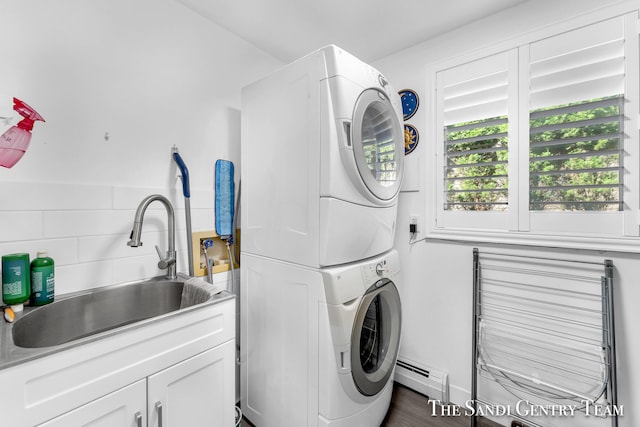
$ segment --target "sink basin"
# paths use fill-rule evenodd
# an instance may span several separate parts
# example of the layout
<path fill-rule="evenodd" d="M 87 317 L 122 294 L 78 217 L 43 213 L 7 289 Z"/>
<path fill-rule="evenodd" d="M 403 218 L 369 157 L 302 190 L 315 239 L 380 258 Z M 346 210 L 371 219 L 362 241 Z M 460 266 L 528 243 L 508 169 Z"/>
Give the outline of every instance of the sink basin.
<path fill-rule="evenodd" d="M 152 279 L 135 283 L 111 286 L 60 299 L 51 304 L 34 309 L 24 315 L 13 325 L 12 336 L 15 346 L 26 348 L 37 348 L 54 346 L 175 311 L 180 309 L 184 282 L 179 280 L 165 280 Z M 194 303 L 205 302 L 205 298 Z"/>

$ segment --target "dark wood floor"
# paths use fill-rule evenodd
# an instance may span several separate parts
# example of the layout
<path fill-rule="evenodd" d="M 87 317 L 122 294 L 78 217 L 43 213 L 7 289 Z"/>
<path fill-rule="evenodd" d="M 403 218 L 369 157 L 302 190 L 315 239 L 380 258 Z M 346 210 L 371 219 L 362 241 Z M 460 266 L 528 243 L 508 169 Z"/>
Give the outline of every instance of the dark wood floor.
<path fill-rule="evenodd" d="M 470 427 L 472 418 L 463 416 L 442 416 L 441 412 L 438 407 L 434 408 L 433 404 L 428 403 L 428 399 L 424 396 L 396 383 L 395 383 L 390 407 L 386 417 L 381 427 Z M 478 427 L 499 427 L 499 425 L 489 420 L 482 418 L 478 418 Z M 243 417 L 242 427 L 256 427 Z"/>
<path fill-rule="evenodd" d="M 462 415 L 456 416 L 453 412 L 453 407 L 443 408 L 428 402 L 428 398 L 416 392 L 395 382 L 390 408 L 384 421 L 381 427 L 469 427 L 471 424 L 471 417 Z M 484 418 L 478 417 L 477 427 L 500 427 L 500 425 Z M 460 409 L 460 413 L 464 414 L 464 410 Z M 450 411 L 447 416 L 446 410 Z"/>

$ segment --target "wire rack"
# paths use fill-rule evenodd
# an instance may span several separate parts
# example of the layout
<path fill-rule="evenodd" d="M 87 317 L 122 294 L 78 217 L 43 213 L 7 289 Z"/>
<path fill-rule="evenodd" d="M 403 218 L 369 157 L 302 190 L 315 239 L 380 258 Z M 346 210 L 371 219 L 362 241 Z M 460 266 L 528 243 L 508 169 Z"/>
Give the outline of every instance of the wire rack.
<path fill-rule="evenodd" d="M 481 251 L 474 249 L 473 341 L 472 400 L 474 407 L 493 404 L 478 396 L 478 379 L 495 382 L 519 401 L 542 407 L 571 407 L 579 411 L 588 411 L 589 405 L 616 408 L 617 399 L 613 290 L 613 263 L 609 259 L 599 263 L 525 256 Z M 515 414 L 509 415 L 528 424 L 541 426 L 539 417 L 534 420 Z M 617 411 L 602 411 L 610 416 L 612 426 L 618 426 Z M 476 410 L 471 425 L 476 426 Z"/>

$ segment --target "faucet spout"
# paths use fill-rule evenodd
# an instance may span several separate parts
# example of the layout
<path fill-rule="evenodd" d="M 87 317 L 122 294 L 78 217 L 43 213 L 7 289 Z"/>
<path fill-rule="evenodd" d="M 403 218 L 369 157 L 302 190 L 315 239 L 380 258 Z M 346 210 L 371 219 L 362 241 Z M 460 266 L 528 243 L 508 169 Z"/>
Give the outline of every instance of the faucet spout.
<path fill-rule="evenodd" d="M 148 196 L 142 200 L 137 209 L 134 220 L 133 228 L 131 232 L 130 239 L 126 244 L 131 247 L 137 247 L 142 246 L 141 235 L 145 212 L 147 208 L 152 202 L 157 201 L 163 204 L 167 212 L 168 222 L 168 249 L 163 257 L 160 251 L 158 250 L 160 258 L 158 265 L 160 269 L 167 269 L 167 277 L 174 280 L 177 276 L 176 271 L 175 229 L 175 218 L 173 206 L 167 198 L 161 195 L 155 194 Z"/>

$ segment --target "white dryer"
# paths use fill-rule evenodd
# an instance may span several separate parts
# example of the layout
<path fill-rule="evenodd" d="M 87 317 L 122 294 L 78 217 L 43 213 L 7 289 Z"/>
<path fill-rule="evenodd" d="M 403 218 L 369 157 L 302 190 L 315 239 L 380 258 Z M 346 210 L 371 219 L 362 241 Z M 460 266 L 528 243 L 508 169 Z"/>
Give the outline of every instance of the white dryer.
<path fill-rule="evenodd" d="M 394 368 L 398 352 L 401 328 L 401 307 L 397 287 L 400 278 L 398 253 L 393 250 L 382 255 L 348 265 L 324 269 L 314 269 L 252 255 L 244 255 L 241 295 L 241 400 L 243 414 L 257 427 L 368 427 L 380 425 L 388 409 L 391 397 Z"/>
<path fill-rule="evenodd" d="M 338 47 L 332 45 L 305 56 L 242 90 L 242 136 L 241 167 L 242 171 L 241 220 L 243 251 L 316 268 L 352 262 L 383 253 L 392 248 L 397 212 L 396 202 L 403 174 L 404 152 L 400 98 L 381 73 Z"/>

